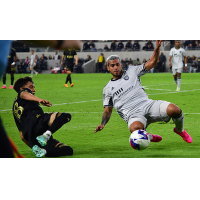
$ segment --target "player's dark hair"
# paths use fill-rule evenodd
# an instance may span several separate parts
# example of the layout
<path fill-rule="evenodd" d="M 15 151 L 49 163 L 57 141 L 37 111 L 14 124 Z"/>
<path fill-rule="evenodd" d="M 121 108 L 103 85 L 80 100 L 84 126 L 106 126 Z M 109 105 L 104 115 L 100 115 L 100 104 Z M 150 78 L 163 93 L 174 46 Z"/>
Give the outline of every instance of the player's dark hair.
<path fill-rule="evenodd" d="M 33 83 L 35 82 L 33 82 L 31 77 L 23 77 L 25 78 L 20 78 L 15 82 L 14 86 L 14 90 L 18 93 L 20 92 L 20 87 L 24 87 L 29 81 Z"/>

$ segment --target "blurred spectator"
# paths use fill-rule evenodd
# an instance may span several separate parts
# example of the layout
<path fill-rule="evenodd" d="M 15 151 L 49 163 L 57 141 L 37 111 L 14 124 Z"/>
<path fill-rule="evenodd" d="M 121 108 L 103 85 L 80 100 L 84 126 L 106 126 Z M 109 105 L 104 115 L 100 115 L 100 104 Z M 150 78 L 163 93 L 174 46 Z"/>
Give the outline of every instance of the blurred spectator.
<path fill-rule="evenodd" d="M 133 50 L 139 50 L 140 48 L 139 43 L 138 45 L 138 41 L 135 41 L 133 45 Z"/>
<path fill-rule="evenodd" d="M 39 66 L 40 70 L 47 70 L 47 62 L 45 58 L 44 53 L 43 55 L 40 59 L 40 64 L 39 62 L 40 66 L 40 68 Z"/>
<path fill-rule="evenodd" d="M 159 59 L 161 63 L 162 63 L 166 62 L 166 58 L 164 54 L 163 55 L 163 51 L 162 53 L 161 51 Z"/>
<path fill-rule="evenodd" d="M 145 64 L 147 62 L 145 58 L 144 57 L 142 64 Z"/>
<path fill-rule="evenodd" d="M 147 44 L 147 50 L 149 51 L 153 51 L 154 49 L 152 45 L 153 44 L 149 44 L 148 46 Z"/>
<path fill-rule="evenodd" d="M 86 41 L 84 41 L 83 48 L 83 50 L 88 50 L 89 48 L 89 46 Z"/>
<path fill-rule="evenodd" d="M 27 56 L 25 61 L 27 65 L 31 62 L 30 61 L 28 57 Z"/>
<path fill-rule="evenodd" d="M 187 58 L 187 63 L 192 63 L 193 62 L 191 57 L 189 55 Z"/>
<path fill-rule="evenodd" d="M 152 44 L 151 40 L 148 40 L 147 44 L 147 48 L 150 49 L 152 49 L 153 48 L 154 50 L 153 43 Z"/>
<path fill-rule="evenodd" d="M 50 54 L 49 56 L 49 60 L 52 60 L 52 56 Z"/>
<path fill-rule="evenodd" d="M 185 50 L 187 50 L 190 42 L 188 41 L 190 40 L 186 40 L 184 44 Z"/>
<path fill-rule="evenodd" d="M 47 60 L 47 58 L 48 57 L 44 56 L 44 54 L 41 55 L 43 56 L 39 59 L 44 58 L 42 59 Z"/>
<path fill-rule="evenodd" d="M 89 46 L 90 50 L 93 46 L 93 49 L 95 49 L 95 43 L 94 45 L 93 40 L 91 40 L 89 44 Z"/>
<path fill-rule="evenodd" d="M 89 55 L 87 55 L 87 59 L 86 57 L 85 62 L 87 62 L 91 60 L 91 56 Z"/>
<path fill-rule="evenodd" d="M 99 72 L 102 73 L 103 71 L 103 64 L 105 60 L 103 54 L 104 53 L 101 53 L 98 59 Z"/>
<path fill-rule="evenodd" d="M 147 43 L 145 43 L 145 46 L 143 46 L 142 50 L 146 51 L 148 48 L 147 47 Z"/>
<path fill-rule="evenodd" d="M 96 49 L 92 46 L 91 45 L 90 51 L 92 52 L 96 52 Z"/>
<path fill-rule="evenodd" d="M 140 65 L 141 63 L 138 57 L 135 63 L 135 65 Z"/>
<path fill-rule="evenodd" d="M 125 48 L 128 49 L 132 49 L 132 45 L 129 39 L 128 42 L 126 44 Z"/>
<path fill-rule="evenodd" d="M 193 60 L 193 62 L 191 66 L 190 67 L 190 73 L 193 71 L 195 74 L 198 69 L 198 58 L 195 58 L 195 60 Z"/>
<path fill-rule="evenodd" d="M 54 60 L 58 60 L 61 59 L 61 58 L 57 51 L 55 51 L 55 53 L 53 57 Z"/>
<path fill-rule="evenodd" d="M 26 68 L 25 64 L 21 59 L 20 61 L 17 65 L 18 74 L 19 73 L 26 73 Z"/>
<path fill-rule="evenodd" d="M 124 45 L 120 39 L 117 47 L 121 50 L 123 47 L 124 49 Z"/>
<path fill-rule="evenodd" d="M 200 46 L 199 43 L 197 43 L 195 48 L 197 49 L 195 50 L 200 50 Z"/>
<path fill-rule="evenodd" d="M 192 43 L 190 43 L 188 47 L 188 50 L 194 50 Z"/>
<path fill-rule="evenodd" d="M 24 44 L 21 50 L 23 52 L 29 52 L 29 47 L 26 46 L 26 44 Z"/>
<path fill-rule="evenodd" d="M 105 51 L 109 51 L 109 49 L 107 45 L 105 43 L 104 49 Z"/>
<path fill-rule="evenodd" d="M 103 73 L 108 73 L 109 71 L 107 69 L 107 63 L 106 61 L 103 65 Z"/>
<path fill-rule="evenodd" d="M 110 47 L 110 50 L 115 50 L 117 46 L 115 42 L 115 40 L 113 40 Z"/>

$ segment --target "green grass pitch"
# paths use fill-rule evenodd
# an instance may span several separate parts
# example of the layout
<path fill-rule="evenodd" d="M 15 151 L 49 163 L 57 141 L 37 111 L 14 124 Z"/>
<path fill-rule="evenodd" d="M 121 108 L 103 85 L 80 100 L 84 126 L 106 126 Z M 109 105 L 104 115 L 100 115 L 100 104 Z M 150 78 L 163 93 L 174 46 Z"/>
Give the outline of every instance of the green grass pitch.
<path fill-rule="evenodd" d="M 150 99 L 157 100 L 165 100 L 173 103 L 179 106 L 183 111 L 185 118 L 185 130 L 190 134 L 193 139 L 191 144 L 184 142 L 182 138 L 173 132 L 174 125 L 172 120 L 168 123 L 160 122 L 152 124 L 147 129 L 149 133 L 162 135 L 163 139 L 160 143 L 151 143 L 147 150 L 139 151 L 132 149 L 129 143 L 129 139 L 130 133 L 125 122 L 120 117 L 114 109 L 110 120 L 102 132 L 94 133 L 94 129 L 101 123 L 102 115 L 103 111 L 102 92 L 105 85 L 111 78 L 111 74 L 72 74 L 72 79 L 74 84 L 74 88 L 65 88 L 64 83 L 66 78 L 66 74 L 41 74 L 33 78 L 36 88 L 36 96 L 43 99 L 49 100 L 53 105 L 51 108 L 43 107 L 44 112 L 69 112 L 72 116 L 71 122 L 65 125 L 54 134 L 54 138 L 61 142 L 71 146 L 74 150 L 74 155 L 69 158 L 200 158 L 200 133 L 199 128 L 200 106 L 200 74 L 182 74 L 182 81 L 181 92 L 176 92 L 176 86 L 173 79 L 172 74 L 168 73 L 158 74 L 160 73 L 150 74 L 145 75 L 141 78 L 142 84 Z M 35 157 L 30 148 L 21 141 L 19 133 L 14 121 L 11 109 L 15 98 L 17 94 L 14 90 L 6 89 L 1 89 L 0 94 L 0 114 L 7 133 L 16 144 L 20 152 L 26 157 L 31 158 Z M 16 74 L 15 79 L 26 76 L 25 74 Z M 7 88 L 9 87 L 10 81 L 10 75 L 7 75 Z"/>

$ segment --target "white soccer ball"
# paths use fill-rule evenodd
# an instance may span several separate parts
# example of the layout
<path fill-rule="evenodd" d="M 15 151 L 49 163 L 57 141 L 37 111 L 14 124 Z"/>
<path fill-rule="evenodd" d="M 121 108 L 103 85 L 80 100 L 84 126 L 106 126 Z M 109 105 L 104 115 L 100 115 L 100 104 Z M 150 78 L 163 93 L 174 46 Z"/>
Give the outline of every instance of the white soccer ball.
<path fill-rule="evenodd" d="M 133 148 L 138 150 L 142 150 L 147 148 L 149 146 L 150 142 L 150 140 L 148 136 L 146 131 L 142 130 L 137 130 L 133 132 L 132 133 L 130 136 L 129 141 L 132 147 Z"/>

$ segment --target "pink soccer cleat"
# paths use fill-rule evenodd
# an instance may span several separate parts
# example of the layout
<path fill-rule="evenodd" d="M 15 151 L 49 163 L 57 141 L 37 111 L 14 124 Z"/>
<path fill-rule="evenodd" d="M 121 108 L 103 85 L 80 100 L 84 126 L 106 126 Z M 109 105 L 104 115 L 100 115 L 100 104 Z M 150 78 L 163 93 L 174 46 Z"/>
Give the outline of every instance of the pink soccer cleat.
<path fill-rule="evenodd" d="M 9 88 L 9 89 L 13 89 L 13 88 L 12 84 Z"/>
<path fill-rule="evenodd" d="M 148 132 L 147 136 L 148 135 L 152 143 L 153 142 L 160 142 L 162 139 L 162 137 L 158 135 L 149 134 Z"/>
<path fill-rule="evenodd" d="M 3 84 L 2 89 L 6 89 L 6 85 L 4 85 Z"/>
<path fill-rule="evenodd" d="M 192 139 L 190 135 L 189 135 L 184 129 L 182 133 L 179 133 L 176 128 L 174 128 L 174 132 L 181 136 L 185 142 L 186 141 L 188 143 L 192 143 Z"/>

